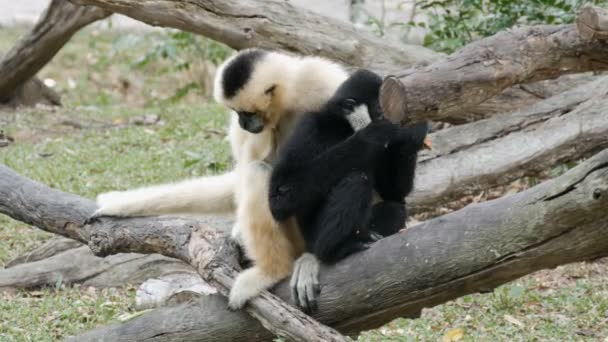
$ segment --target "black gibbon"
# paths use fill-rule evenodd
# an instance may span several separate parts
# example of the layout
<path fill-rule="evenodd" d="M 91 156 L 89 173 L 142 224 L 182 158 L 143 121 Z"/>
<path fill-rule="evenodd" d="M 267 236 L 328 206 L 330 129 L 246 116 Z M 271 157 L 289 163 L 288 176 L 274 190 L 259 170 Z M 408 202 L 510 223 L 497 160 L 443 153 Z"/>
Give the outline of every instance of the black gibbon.
<path fill-rule="evenodd" d="M 364 249 L 377 238 L 372 233 L 387 236 L 395 233 L 405 226 L 406 215 L 404 199 L 412 191 L 417 152 L 423 147 L 428 128 L 428 123 L 420 123 L 408 128 L 402 128 L 383 119 L 379 103 L 379 91 L 383 79 L 369 70 L 359 70 L 341 85 L 335 94 L 321 110 L 305 116 L 300 120 L 291 136 L 281 149 L 271 177 L 269 195 L 270 211 L 279 222 L 295 217 L 305 239 L 307 251 L 313 254 L 323 262 L 335 262 L 353 253 Z M 383 201 L 372 206 L 372 198 L 374 189 Z"/>
<path fill-rule="evenodd" d="M 228 59 L 218 68 L 214 84 L 214 98 L 232 110 L 228 136 L 235 164 L 234 170 L 221 175 L 196 178 L 172 184 L 165 184 L 125 191 L 119 191 L 100 194 L 97 198 L 98 209 L 93 216 L 134 216 L 176 214 L 202 214 L 228 212 L 237 213 L 232 236 L 239 241 L 249 259 L 253 260 L 254 266 L 239 274 L 230 293 L 229 308 L 239 309 L 249 300 L 289 275 L 293 271 L 294 261 L 304 253 L 304 242 L 294 219 L 278 223 L 272 216 L 268 207 L 268 191 L 271 168 L 268 163 L 272 163 L 279 147 L 291 133 L 295 122 L 301 115 L 319 110 L 349 76 L 343 67 L 320 57 L 301 57 L 257 49 L 246 49 Z M 298 266 L 291 283 L 294 288 L 310 288 L 315 285 L 318 266 L 307 254 L 300 258 L 307 263 Z"/>

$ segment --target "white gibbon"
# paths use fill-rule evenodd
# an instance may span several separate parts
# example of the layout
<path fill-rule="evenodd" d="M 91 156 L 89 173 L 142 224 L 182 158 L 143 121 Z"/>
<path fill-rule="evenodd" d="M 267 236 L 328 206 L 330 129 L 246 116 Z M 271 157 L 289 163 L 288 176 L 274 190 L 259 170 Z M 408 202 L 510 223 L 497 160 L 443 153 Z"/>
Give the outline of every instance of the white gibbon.
<path fill-rule="evenodd" d="M 232 235 L 243 247 L 247 256 L 253 261 L 253 267 L 246 269 L 237 276 L 229 297 L 229 308 L 238 310 L 249 300 L 288 276 L 294 267 L 294 261 L 298 259 L 291 283 L 292 288 L 299 298 L 294 298 L 299 305 L 303 306 L 316 295 L 315 291 L 318 284 L 318 261 L 313 255 L 306 253 L 303 239 L 294 219 L 279 223 L 273 219 L 268 206 L 269 180 L 277 150 L 291 133 L 299 115 L 315 111 L 325 104 L 348 76 L 347 71 L 340 65 L 319 57 L 302 57 L 258 49 L 246 49 L 226 60 L 218 69 L 214 83 L 214 99 L 231 109 L 231 119 L 228 135 L 235 164 L 234 170 L 221 175 L 197 178 L 171 184 L 158 185 L 131 190 L 104 193 L 97 196 L 98 209 L 93 216 L 138 216 L 172 214 L 202 214 L 232 212 L 236 214 Z"/>

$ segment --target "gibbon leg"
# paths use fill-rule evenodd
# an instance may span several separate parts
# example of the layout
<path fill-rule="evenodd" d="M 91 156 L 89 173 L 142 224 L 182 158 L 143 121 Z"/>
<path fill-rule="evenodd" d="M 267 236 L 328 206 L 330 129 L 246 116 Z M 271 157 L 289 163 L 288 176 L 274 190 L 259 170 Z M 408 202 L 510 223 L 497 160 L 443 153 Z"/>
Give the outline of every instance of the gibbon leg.
<path fill-rule="evenodd" d="M 334 262 L 350 254 L 366 248 L 365 242 L 369 240 L 367 226 L 371 213 L 372 187 L 371 182 L 365 173 L 358 171 L 349 174 L 332 189 L 320 210 L 314 228 L 314 241 L 309 241 L 309 247 L 316 256 L 323 262 Z"/>
<path fill-rule="evenodd" d="M 229 297 L 229 308 L 234 309 L 239 309 L 250 299 L 258 295 L 263 291 L 268 289 L 290 274 L 297 254 L 296 246 L 290 241 L 290 231 L 274 220 L 270 212 L 268 204 L 268 192 L 271 167 L 266 162 L 256 161 L 247 165 L 241 174 L 237 202 L 238 208 L 236 217 L 242 236 L 242 240 L 247 256 L 254 261 L 254 266 L 242 272 L 237 276 Z"/>
<path fill-rule="evenodd" d="M 384 154 L 375 171 L 375 189 L 384 201 L 399 202 L 403 202 L 405 198 L 413 189 L 417 155 L 411 152 L 411 147 L 401 144 L 389 145 L 387 150 Z"/>
<path fill-rule="evenodd" d="M 376 204 L 372 207 L 372 212 L 368 229 L 379 234 L 383 237 L 389 236 L 396 233 L 400 230 L 405 227 L 405 223 L 407 215 L 407 212 L 405 204 L 401 202 L 384 201 Z"/>

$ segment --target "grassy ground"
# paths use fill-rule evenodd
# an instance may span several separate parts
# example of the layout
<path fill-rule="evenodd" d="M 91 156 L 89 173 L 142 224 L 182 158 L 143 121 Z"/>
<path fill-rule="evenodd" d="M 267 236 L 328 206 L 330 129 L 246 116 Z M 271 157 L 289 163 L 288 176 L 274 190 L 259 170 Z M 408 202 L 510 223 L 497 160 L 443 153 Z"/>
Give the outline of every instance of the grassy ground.
<path fill-rule="evenodd" d="M 219 172 L 230 167 L 229 149 L 225 139 L 226 115 L 220 107 L 205 99 L 205 92 L 191 85 L 204 77 L 204 68 L 191 64 L 189 69 L 173 67 L 202 52 L 158 45 L 168 37 L 165 33 L 125 34 L 94 31 L 90 29 L 78 34 L 40 74 L 43 79 L 52 79 L 63 96 L 64 107 L 59 109 L 39 108 L 0 111 L 0 128 L 16 139 L 15 143 L 0 150 L 0 162 L 27 176 L 62 190 L 90 197 L 109 189 L 124 189 L 140 185 L 177 180 L 187 177 Z M 448 340 L 515 341 L 524 340 L 555 341 L 602 340 L 608 337 L 608 264 L 603 261 L 587 264 L 575 264 L 537 273 L 499 288 L 491 294 L 466 296 L 455 301 L 424 311 L 418 320 L 397 320 L 380 329 L 365 333 L 359 339 L 363 341 L 425 341 Z M 118 289 L 67 288 L 59 285 L 54 288 L 31 291 L 6 291 L 0 294 L 0 341 L 51 341 L 82 332 L 93 327 L 119 320 L 132 313 L 133 287 Z M 0 215 L 0 265 L 47 240 L 50 235 Z M 0 51 L 6 51 L 23 30 L 2 28 L 0 32 Z M 136 125 L 133 120 L 144 115 L 157 115 L 161 121 L 150 125 Z M 220 47 L 212 46 L 214 54 L 204 56 L 213 58 L 224 53 Z"/>

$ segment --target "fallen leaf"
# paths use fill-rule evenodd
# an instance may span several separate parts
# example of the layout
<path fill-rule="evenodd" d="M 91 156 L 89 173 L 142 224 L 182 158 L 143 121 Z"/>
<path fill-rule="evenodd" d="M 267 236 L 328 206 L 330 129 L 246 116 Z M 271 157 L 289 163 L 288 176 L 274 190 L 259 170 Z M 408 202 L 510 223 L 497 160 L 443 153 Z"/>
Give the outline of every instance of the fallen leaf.
<path fill-rule="evenodd" d="M 504 316 L 505 320 L 523 329 L 524 327 L 525 329 L 525 324 L 511 315 L 505 314 Z"/>
<path fill-rule="evenodd" d="M 449 330 L 442 338 L 442 342 L 453 342 L 461 340 L 464 336 L 464 332 L 462 328 L 456 328 Z"/>

